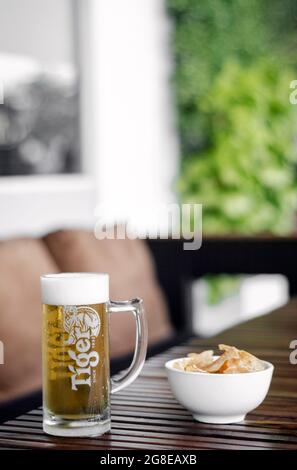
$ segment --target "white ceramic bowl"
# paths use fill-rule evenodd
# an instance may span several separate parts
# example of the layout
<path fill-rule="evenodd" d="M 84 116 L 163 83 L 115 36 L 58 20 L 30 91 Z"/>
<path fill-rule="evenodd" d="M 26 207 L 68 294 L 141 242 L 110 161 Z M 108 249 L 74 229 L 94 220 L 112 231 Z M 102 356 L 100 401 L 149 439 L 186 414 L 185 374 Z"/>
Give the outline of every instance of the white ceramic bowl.
<path fill-rule="evenodd" d="M 211 374 L 181 371 L 172 367 L 175 362 L 184 358 L 169 360 L 165 365 L 170 385 L 175 398 L 186 408 L 193 414 L 194 419 L 203 422 L 221 424 L 235 423 L 244 420 L 246 414 L 260 405 L 266 396 L 271 382 L 274 367 L 271 363 L 264 361 L 265 369 L 257 372 L 233 374 Z"/>

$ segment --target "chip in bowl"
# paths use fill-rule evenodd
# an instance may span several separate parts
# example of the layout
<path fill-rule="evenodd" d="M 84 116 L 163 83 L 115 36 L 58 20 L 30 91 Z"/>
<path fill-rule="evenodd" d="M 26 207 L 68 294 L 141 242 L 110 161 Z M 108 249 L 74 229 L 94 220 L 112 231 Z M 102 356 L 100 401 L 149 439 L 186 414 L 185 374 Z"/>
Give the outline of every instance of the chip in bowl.
<path fill-rule="evenodd" d="M 263 362 L 255 356 L 243 350 L 240 350 L 233 346 L 222 344 L 218 346 L 220 351 L 223 351 L 222 355 L 215 359 L 212 350 L 207 350 L 200 353 L 189 353 L 187 358 L 183 359 L 183 361 L 177 361 L 174 364 L 174 368 L 187 372 L 194 372 L 218 374 L 231 374 L 256 372 L 259 371 L 264 370 L 265 367 Z"/>

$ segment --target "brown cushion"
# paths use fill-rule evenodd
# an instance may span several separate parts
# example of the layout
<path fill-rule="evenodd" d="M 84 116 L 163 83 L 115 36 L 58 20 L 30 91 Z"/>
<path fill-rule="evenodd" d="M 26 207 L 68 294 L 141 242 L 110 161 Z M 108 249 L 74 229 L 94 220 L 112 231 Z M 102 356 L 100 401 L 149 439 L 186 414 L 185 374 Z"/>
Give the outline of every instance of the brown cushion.
<path fill-rule="evenodd" d="M 4 344 L 4 365 L 0 365 L 0 401 L 37 389 L 41 384 L 41 312 L 40 283 L 39 278 L 42 273 L 49 272 L 56 272 L 57 268 L 46 247 L 40 240 L 26 239 L 0 241 L 0 339 Z"/>
<path fill-rule="evenodd" d="M 50 234 L 43 239 L 61 271 L 77 272 L 82 271 L 108 272 L 110 276 L 110 299 L 115 300 L 127 300 L 137 296 L 143 298 L 148 320 L 149 338 L 149 344 L 155 343 L 169 337 L 173 333 L 168 317 L 167 308 L 161 291 L 155 278 L 154 268 L 149 251 L 142 240 L 97 240 L 90 231 L 72 231 L 61 231 Z M 130 313 L 111 315 L 111 355 L 115 357 L 132 351 L 134 347 L 135 337 L 134 321 Z"/>

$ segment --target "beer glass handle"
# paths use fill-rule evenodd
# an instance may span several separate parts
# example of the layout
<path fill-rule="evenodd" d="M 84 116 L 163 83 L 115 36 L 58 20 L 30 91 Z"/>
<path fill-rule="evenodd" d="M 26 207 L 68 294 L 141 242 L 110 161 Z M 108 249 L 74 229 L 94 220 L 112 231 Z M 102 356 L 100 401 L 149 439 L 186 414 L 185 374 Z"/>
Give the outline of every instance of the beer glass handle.
<path fill-rule="evenodd" d="M 131 365 L 124 375 L 117 379 L 111 379 L 111 393 L 115 393 L 132 383 L 139 374 L 143 366 L 145 360 L 147 347 L 147 336 L 148 338 L 147 326 L 142 299 L 136 298 L 129 301 L 110 301 L 109 306 L 109 313 L 120 312 L 130 312 L 134 315 L 136 323 L 136 341 L 134 355 Z"/>

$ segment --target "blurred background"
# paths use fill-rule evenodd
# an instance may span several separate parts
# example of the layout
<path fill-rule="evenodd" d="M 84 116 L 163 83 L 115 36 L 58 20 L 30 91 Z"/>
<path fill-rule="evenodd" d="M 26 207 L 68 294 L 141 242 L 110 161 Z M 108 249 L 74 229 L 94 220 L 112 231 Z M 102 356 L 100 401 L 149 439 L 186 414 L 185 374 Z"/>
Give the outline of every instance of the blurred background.
<path fill-rule="evenodd" d="M 2 101 L 0 108 L 0 235 L 2 239 L 24 236 L 39 236 L 58 228 L 93 228 L 102 205 L 108 205 L 109 220 L 127 220 L 137 217 L 137 225 L 147 231 L 154 223 L 154 207 L 174 201 L 203 203 L 203 237 L 291 237 L 296 235 L 297 186 L 296 168 L 297 156 L 297 109 L 290 101 L 290 83 L 297 78 L 297 3 L 293 0 L 228 0 L 81 0 L 0 0 L 0 77 Z M 250 316 L 262 314 L 286 302 L 288 295 L 288 283 L 282 274 L 245 276 L 243 265 L 241 275 L 209 275 L 193 283 L 194 312 L 200 310 L 194 324 L 197 333 L 207 335 Z"/>

